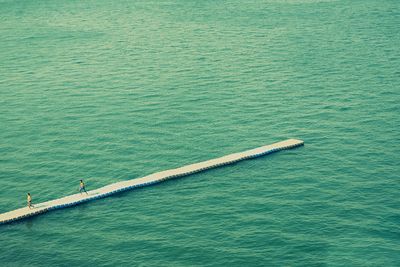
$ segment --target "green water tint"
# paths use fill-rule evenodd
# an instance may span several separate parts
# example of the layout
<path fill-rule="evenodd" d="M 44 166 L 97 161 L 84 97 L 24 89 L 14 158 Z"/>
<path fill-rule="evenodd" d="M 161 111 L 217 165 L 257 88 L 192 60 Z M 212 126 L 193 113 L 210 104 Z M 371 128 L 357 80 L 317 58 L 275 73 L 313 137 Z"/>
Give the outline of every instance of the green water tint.
<path fill-rule="evenodd" d="M 89 189 L 204 160 L 293 137 L 304 139 L 307 145 L 303 148 L 173 181 L 157 186 L 123 194 L 69 210 L 56 212 L 21 223 L 0 228 L 0 263 L 4 266 L 92 266 L 96 265 L 129 266 L 396 266 L 400 260 L 398 176 L 399 148 L 398 135 L 400 120 L 398 113 L 400 74 L 398 15 L 400 10 L 396 1 L 249 1 L 245 3 L 237 1 L 98 1 L 0 1 L 0 213 L 24 206 L 26 192 L 31 192 L 34 201 L 41 202 L 77 192 L 80 179 L 84 179 Z"/>

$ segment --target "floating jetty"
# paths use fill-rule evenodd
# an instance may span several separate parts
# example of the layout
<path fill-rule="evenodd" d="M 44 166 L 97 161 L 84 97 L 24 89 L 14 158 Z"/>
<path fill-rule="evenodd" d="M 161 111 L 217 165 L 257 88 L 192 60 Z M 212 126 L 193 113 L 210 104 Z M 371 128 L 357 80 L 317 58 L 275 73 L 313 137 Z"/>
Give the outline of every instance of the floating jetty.
<path fill-rule="evenodd" d="M 94 190 L 88 191 L 88 195 L 80 193 L 41 203 L 36 203 L 32 209 L 26 207 L 0 214 L 0 224 L 5 224 L 41 214 L 49 211 L 68 207 L 78 205 L 82 203 L 97 199 L 104 198 L 117 193 L 162 182 L 163 181 L 196 173 L 244 160 L 258 157 L 275 152 L 300 146 L 304 144 L 303 140 L 290 139 L 284 141 L 245 151 L 206 161 L 156 173 L 140 178 L 114 183 Z"/>

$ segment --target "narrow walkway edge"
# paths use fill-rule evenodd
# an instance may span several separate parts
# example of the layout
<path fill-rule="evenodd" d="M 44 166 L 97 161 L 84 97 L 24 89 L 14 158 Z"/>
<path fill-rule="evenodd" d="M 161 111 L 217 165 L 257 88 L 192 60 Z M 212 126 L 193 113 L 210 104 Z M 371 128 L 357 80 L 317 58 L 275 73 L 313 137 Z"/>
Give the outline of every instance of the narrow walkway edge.
<path fill-rule="evenodd" d="M 303 140 L 289 139 L 284 141 L 238 153 L 231 154 L 226 156 L 186 166 L 156 173 L 140 178 L 115 183 L 94 190 L 88 191 L 88 195 L 76 194 L 45 202 L 36 204 L 34 208 L 30 209 L 26 207 L 0 214 L 0 224 L 5 224 L 20 220 L 50 211 L 77 205 L 89 201 L 106 197 L 124 191 L 140 187 L 148 186 L 154 184 L 170 179 L 184 176 L 229 164 L 244 160 L 258 157 L 282 150 L 289 149 L 304 145 Z"/>

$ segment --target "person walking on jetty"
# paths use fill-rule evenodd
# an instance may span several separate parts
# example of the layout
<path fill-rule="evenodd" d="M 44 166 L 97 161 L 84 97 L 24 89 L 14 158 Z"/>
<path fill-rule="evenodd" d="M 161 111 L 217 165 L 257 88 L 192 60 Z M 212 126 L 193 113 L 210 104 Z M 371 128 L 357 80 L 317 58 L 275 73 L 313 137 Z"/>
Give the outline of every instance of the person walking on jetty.
<path fill-rule="evenodd" d="M 27 193 L 27 205 L 30 210 L 33 206 L 32 202 L 32 198 L 30 194 L 31 193 Z"/>
<path fill-rule="evenodd" d="M 85 184 L 84 184 L 83 180 L 80 180 L 80 186 L 79 191 L 81 195 L 83 191 L 84 192 L 88 195 L 88 194 L 85 188 Z"/>

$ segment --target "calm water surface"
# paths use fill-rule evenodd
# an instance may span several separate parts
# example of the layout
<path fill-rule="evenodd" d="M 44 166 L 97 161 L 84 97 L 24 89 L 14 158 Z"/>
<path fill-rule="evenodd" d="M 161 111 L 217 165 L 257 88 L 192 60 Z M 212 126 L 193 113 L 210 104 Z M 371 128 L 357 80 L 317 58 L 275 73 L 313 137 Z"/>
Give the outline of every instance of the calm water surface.
<path fill-rule="evenodd" d="M 171 181 L 69 209 L 57 211 L 15 224 L 0 227 L 0 266 L 400 266 L 400 169 L 399 165 L 400 97 L 400 3 L 396 0 L 318 1 L 314 0 L 185 1 L 25 0 L 0 0 L 0 213 L 25 205 L 25 194 L 29 191 L 37 203 L 77 192 L 79 179 L 84 179 L 89 189 L 208 159 L 290 138 L 304 139 L 305 147 Z"/>

